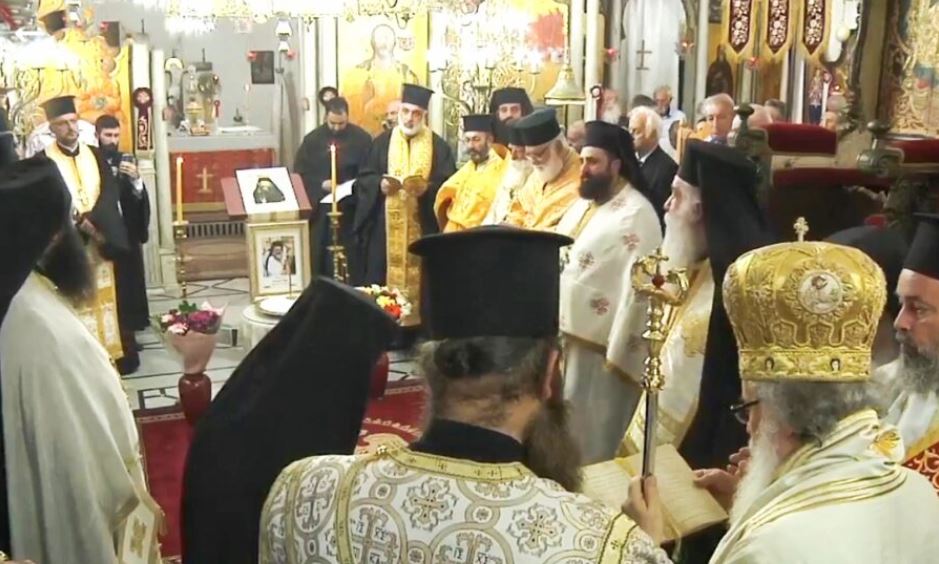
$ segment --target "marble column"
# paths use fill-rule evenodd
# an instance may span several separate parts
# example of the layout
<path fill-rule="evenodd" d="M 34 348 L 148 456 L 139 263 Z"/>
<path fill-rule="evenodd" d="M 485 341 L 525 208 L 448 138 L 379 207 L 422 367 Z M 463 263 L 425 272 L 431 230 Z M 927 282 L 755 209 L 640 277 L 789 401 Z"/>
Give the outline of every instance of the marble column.
<path fill-rule="evenodd" d="M 317 73 L 319 56 L 317 25 L 313 23 L 305 23 L 301 21 L 298 25 L 300 70 L 301 90 L 301 95 L 303 102 L 303 128 L 304 134 L 316 128 L 322 121 L 317 95 L 319 88 L 319 78 Z"/>
<path fill-rule="evenodd" d="M 606 47 L 619 50 L 621 47 L 623 32 L 622 18 L 623 14 L 623 0 L 610 0 L 609 31 Z M 624 95 L 624 75 L 622 66 L 620 62 L 623 58 L 621 53 L 617 58 L 609 63 L 610 75 L 609 86 L 621 95 L 621 99 Z"/>
<path fill-rule="evenodd" d="M 143 247 L 146 286 L 155 290 L 160 290 L 163 286 L 163 275 L 160 262 L 159 245 L 159 227 L 155 212 L 148 226 L 148 241 Z M 131 50 L 131 74 L 132 80 L 131 91 L 141 88 L 151 88 L 150 71 L 151 60 L 150 53 L 150 46 L 145 42 L 134 41 Z M 138 170 L 146 187 L 151 210 L 157 210 L 157 195 L 158 189 L 156 171 L 154 165 L 154 152 L 152 148 L 148 150 L 136 150 L 136 137 L 132 135 L 132 143 L 137 160 Z M 136 133 L 136 125 L 137 113 L 134 108 L 131 113 L 131 131 Z M 151 119 L 151 141 L 153 136 L 153 123 L 156 119 L 155 114 Z"/>
<path fill-rule="evenodd" d="M 804 96 L 806 85 L 806 66 L 804 57 L 800 50 L 796 49 L 793 61 L 794 67 L 793 79 L 789 91 L 792 92 L 790 108 L 792 122 L 797 123 L 803 123 L 804 107 Z"/>
<path fill-rule="evenodd" d="M 156 205 L 151 208 L 151 224 L 155 222 L 158 232 L 158 238 L 151 238 L 151 244 L 158 241 L 159 269 L 162 274 L 164 291 L 175 291 L 178 287 L 175 260 L 175 242 L 173 234 L 173 213 L 171 197 L 169 150 L 167 125 L 163 118 L 163 112 L 166 106 L 166 87 L 164 67 L 165 57 L 163 50 L 156 49 L 151 52 L 150 66 L 153 101 L 153 113 L 152 134 L 154 142 L 154 154 L 153 165 L 156 179 L 154 199 Z"/>
<path fill-rule="evenodd" d="M 709 46 L 709 21 L 708 16 L 709 8 L 707 0 L 699 0 L 698 4 L 696 45 L 694 98 L 691 105 L 687 107 L 685 112 L 693 124 L 694 116 L 694 109 L 706 96 L 706 80 L 708 68 Z M 690 19 L 692 14 L 687 14 Z"/>
<path fill-rule="evenodd" d="M 570 27 L 568 40 L 570 53 L 571 64 L 574 70 L 575 80 L 578 84 L 583 84 L 584 76 L 584 41 L 585 31 L 584 22 L 585 0 L 570 0 Z"/>
<path fill-rule="evenodd" d="M 433 131 L 442 137 L 446 138 L 445 102 L 442 83 L 443 72 L 439 70 L 429 69 L 430 88 L 436 92 L 431 98 L 428 113 L 429 125 Z M 442 49 L 446 47 L 446 24 L 437 14 L 431 18 L 428 50 L 437 49 Z"/>
<path fill-rule="evenodd" d="M 337 27 L 338 21 L 336 17 L 322 17 L 317 19 L 317 36 L 318 50 L 317 65 L 319 76 L 319 87 L 332 86 L 339 88 L 337 52 L 337 42 L 338 38 Z"/>
<path fill-rule="evenodd" d="M 597 101 L 593 99 L 590 93 L 591 88 L 596 85 L 602 85 L 602 78 L 599 66 L 600 62 L 599 58 L 600 54 L 601 42 L 599 26 L 600 0 L 586 0 L 586 45 L 584 79 L 585 96 L 587 101 L 583 118 L 588 121 L 597 119 Z"/>

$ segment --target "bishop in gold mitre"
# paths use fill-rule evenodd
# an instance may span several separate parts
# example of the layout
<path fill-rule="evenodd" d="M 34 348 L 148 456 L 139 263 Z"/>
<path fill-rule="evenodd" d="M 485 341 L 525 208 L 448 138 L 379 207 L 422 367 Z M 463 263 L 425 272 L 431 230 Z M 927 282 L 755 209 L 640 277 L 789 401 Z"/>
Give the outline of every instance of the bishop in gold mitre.
<path fill-rule="evenodd" d="M 494 201 L 501 181 L 510 162 L 507 149 L 493 142 L 493 116 L 489 114 L 469 115 L 463 117 L 463 137 L 469 161 L 442 185 L 436 197 L 435 210 L 442 232 L 455 232 L 481 225 Z"/>
<path fill-rule="evenodd" d="M 261 564 L 315 562 L 440 562 L 535 563 L 554 562 L 664 564 L 669 561 L 664 551 L 627 516 L 578 494 L 579 460 L 561 396 L 558 341 L 559 248 L 572 240 L 562 236 L 503 227 L 484 227 L 423 238 L 411 248 L 423 258 L 430 306 L 426 327 L 433 341 L 425 345 L 422 367 L 431 389 L 432 418 L 422 438 L 407 448 L 382 449 L 372 455 L 312 457 L 296 462 L 283 471 L 270 492 L 261 518 L 260 557 Z M 516 290 L 526 284 L 524 297 Z"/>
<path fill-rule="evenodd" d="M 732 408 L 750 433 L 750 460 L 742 480 L 727 475 L 725 483 L 736 483 L 735 492 L 711 486 L 719 498 L 733 494 L 729 528 L 710 563 L 847 562 L 928 562 L 939 553 L 939 501 L 925 478 L 902 466 L 904 449 L 897 429 L 881 422 L 873 408 L 879 401 L 870 394 L 871 349 L 886 297 L 884 271 L 868 256 L 859 250 L 829 243 L 803 241 L 769 246 L 744 254 L 730 267 L 723 284 L 724 302 L 739 349 L 739 370 L 743 385 L 741 402 Z M 701 472 L 706 484 L 725 471 L 718 469 Z"/>

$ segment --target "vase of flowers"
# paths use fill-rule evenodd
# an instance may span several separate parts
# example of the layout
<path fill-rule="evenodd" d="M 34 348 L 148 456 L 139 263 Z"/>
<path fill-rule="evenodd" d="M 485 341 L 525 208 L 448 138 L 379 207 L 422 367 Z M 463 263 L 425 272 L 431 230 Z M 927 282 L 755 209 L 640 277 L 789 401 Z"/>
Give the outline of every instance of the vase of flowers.
<path fill-rule="evenodd" d="M 204 303 L 198 307 L 184 300 L 178 307 L 165 313 L 158 318 L 164 342 L 181 357 L 184 371 L 178 383 L 179 397 L 183 412 L 190 425 L 194 425 L 196 421 L 208 407 L 211 401 L 211 381 L 204 372 L 215 349 L 224 309 L 213 308 L 210 304 Z"/>
<path fill-rule="evenodd" d="M 403 292 L 395 288 L 391 288 L 384 286 L 373 285 L 356 288 L 374 299 L 376 304 L 398 322 L 410 315 L 412 311 L 412 305 Z M 387 352 L 383 352 L 376 363 L 371 376 L 369 398 L 383 398 L 387 384 L 390 366 L 390 360 Z"/>

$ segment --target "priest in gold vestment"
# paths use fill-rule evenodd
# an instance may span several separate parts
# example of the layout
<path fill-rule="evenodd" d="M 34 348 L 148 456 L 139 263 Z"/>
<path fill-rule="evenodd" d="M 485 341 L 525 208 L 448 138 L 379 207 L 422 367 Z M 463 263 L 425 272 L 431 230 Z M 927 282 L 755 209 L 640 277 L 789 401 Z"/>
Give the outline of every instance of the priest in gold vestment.
<path fill-rule="evenodd" d="M 71 194 L 74 220 L 88 243 L 86 247 L 94 267 L 97 291 L 95 299 L 87 306 L 80 309 L 78 313 L 83 322 L 97 337 L 113 360 L 123 357 L 118 320 L 115 279 L 112 258 L 130 251 L 127 234 L 119 206 L 120 192 L 97 149 L 79 141 L 77 112 L 72 95 L 47 100 L 43 105 L 55 142 L 45 149 L 45 155 L 55 163 Z"/>
<path fill-rule="evenodd" d="M 738 563 L 823 562 L 917 563 L 934 561 L 939 551 L 939 502 L 926 479 L 902 465 L 904 447 L 897 429 L 880 421 L 874 408 L 878 401 L 869 394 L 872 345 L 887 295 L 883 270 L 860 250 L 826 242 L 799 242 L 763 247 L 742 255 L 728 270 L 722 289 L 724 302 L 739 349 L 739 371 L 743 381 L 741 401 L 732 409 L 750 434 L 750 457 L 742 478 L 719 469 L 698 471 L 698 480 L 730 508 L 730 528 L 710 560 L 712 564 Z"/>
<path fill-rule="evenodd" d="M 505 222 L 511 207 L 519 190 L 525 183 L 532 172 L 533 168 L 530 161 L 526 158 L 524 144 L 518 131 L 513 122 L 507 125 L 509 142 L 508 147 L 509 154 L 507 158 L 508 162 L 503 176 L 500 180 L 495 196 L 482 225 L 497 225 Z"/>
<path fill-rule="evenodd" d="M 425 262 L 430 308 L 426 323 L 432 341 L 426 344 L 420 362 L 431 391 L 432 418 L 423 437 L 406 448 L 383 448 L 373 455 L 312 457 L 295 462 L 281 473 L 268 496 L 261 518 L 260 557 L 261 564 L 296 564 L 308 562 L 541 563 L 552 562 L 664 564 L 670 561 L 657 543 L 625 515 L 573 492 L 580 482 L 577 449 L 567 425 L 558 367 L 557 330 L 559 247 L 571 242 L 567 237 L 503 227 L 483 227 L 462 232 L 425 237 L 412 248 Z M 527 284 L 524 295 L 516 290 Z"/>
<path fill-rule="evenodd" d="M 404 84 L 396 128 L 379 135 L 374 141 L 353 188 L 353 195 L 356 199 L 353 233 L 355 244 L 349 255 L 350 281 L 353 285 L 378 284 L 398 288 L 406 294 L 413 306 L 413 315 L 401 321 L 406 327 L 419 324 L 421 289 L 420 259 L 408 252 L 408 246 L 423 235 L 437 233 L 439 228 L 434 208 L 437 193 L 442 183 L 456 172 L 454 158 L 446 142 L 426 126 L 425 121 L 432 91 L 417 85 Z"/>
<path fill-rule="evenodd" d="M 525 148 L 526 158 L 531 162 L 533 169 L 526 182 L 516 194 L 505 223 L 522 228 L 550 231 L 555 229 L 563 216 L 579 197 L 578 190 L 580 183 L 580 157 L 568 144 L 561 130 L 554 111 L 548 109 L 537 111 L 519 120 L 514 126 L 518 131 Z"/>
<path fill-rule="evenodd" d="M 898 427 L 907 448 L 905 459 L 906 465 L 926 476 L 939 494 L 939 214 L 923 214 L 899 279 L 897 291 L 902 306 L 894 324 L 901 344 L 901 353 L 892 384 L 894 388 L 893 401 L 885 419 Z"/>
<path fill-rule="evenodd" d="M 442 185 L 436 197 L 435 210 L 441 229 L 445 232 L 454 232 L 478 226 L 482 223 L 492 204 L 509 162 L 505 147 L 493 144 L 493 117 L 487 113 L 482 115 L 468 115 L 463 117 L 464 142 L 470 160 Z"/>

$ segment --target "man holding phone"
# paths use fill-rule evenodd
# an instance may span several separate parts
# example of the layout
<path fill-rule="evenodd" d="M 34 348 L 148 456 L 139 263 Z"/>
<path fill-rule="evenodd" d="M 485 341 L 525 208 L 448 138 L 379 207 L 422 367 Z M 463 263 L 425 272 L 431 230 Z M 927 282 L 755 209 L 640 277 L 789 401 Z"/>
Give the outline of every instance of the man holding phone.
<path fill-rule="evenodd" d="M 117 362 L 119 371 L 123 374 L 133 373 L 139 366 L 139 347 L 135 338 L 135 331 L 145 329 L 149 322 L 149 315 L 142 249 L 142 245 L 147 242 L 150 213 L 149 197 L 138 170 L 135 156 L 119 151 L 121 130 L 119 121 L 111 115 L 103 115 L 97 119 L 95 126 L 101 156 L 119 191 L 119 207 L 128 238 L 128 251 L 114 258 L 114 264 L 120 333 L 124 357 Z"/>

